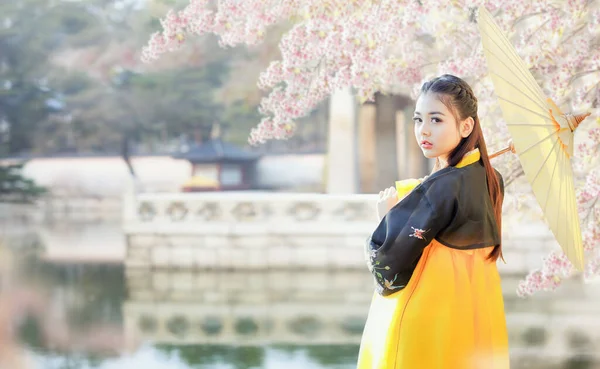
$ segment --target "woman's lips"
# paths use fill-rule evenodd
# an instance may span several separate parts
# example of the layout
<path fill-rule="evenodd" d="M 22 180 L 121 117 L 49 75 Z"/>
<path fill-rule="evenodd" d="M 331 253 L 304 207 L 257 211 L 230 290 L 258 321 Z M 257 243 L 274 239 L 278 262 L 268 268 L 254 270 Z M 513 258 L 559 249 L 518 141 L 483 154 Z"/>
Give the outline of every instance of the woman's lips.
<path fill-rule="evenodd" d="M 425 141 L 421 143 L 421 147 L 425 149 L 431 149 L 433 145 L 430 143 Z"/>

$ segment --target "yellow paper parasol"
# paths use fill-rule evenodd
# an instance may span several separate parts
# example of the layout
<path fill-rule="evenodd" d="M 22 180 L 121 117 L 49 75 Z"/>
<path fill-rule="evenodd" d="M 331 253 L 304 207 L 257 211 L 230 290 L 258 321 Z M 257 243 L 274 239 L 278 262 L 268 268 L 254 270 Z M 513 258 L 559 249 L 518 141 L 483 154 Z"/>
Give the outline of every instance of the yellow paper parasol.
<path fill-rule="evenodd" d="M 489 71 L 501 109 L 513 142 L 513 147 L 502 150 L 491 157 L 510 151 L 516 152 L 524 171 L 526 177 L 541 208 L 550 228 L 559 244 L 576 269 L 582 271 L 584 266 L 584 257 L 581 230 L 574 188 L 573 173 L 570 159 L 573 154 L 573 134 L 578 124 L 591 114 L 564 114 L 551 99 L 547 98 L 510 42 L 495 23 L 488 11 L 482 5 L 479 9 L 478 24 L 481 35 L 483 48 Z"/>

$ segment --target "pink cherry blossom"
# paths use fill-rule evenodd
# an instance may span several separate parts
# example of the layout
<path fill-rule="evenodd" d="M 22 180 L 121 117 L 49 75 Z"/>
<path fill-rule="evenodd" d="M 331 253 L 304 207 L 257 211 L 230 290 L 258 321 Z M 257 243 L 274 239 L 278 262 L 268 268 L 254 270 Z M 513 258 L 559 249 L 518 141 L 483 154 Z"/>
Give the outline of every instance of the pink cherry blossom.
<path fill-rule="evenodd" d="M 490 147 L 501 147 L 509 137 L 487 70 L 475 17 L 477 7 L 485 6 L 511 41 L 547 96 L 575 112 L 591 111 L 592 115 L 584 123 L 577 134 L 586 138 L 575 149 L 573 163 L 578 185 L 576 190 L 586 253 L 586 276 L 600 274 L 600 179 L 600 128 L 590 128 L 590 122 L 600 118 L 600 49 L 592 41 L 600 35 L 600 5 L 586 0 L 570 0 L 560 4 L 550 0 L 531 1 L 507 0 L 416 1 L 412 0 L 192 0 L 183 10 L 169 12 L 162 21 L 163 31 L 152 35 L 143 53 L 143 61 L 150 62 L 181 47 L 189 38 L 210 34 L 218 35 L 222 47 L 260 43 L 271 26 L 281 23 L 293 25 L 280 41 L 281 59 L 272 62 L 257 80 L 258 87 L 269 92 L 258 107 L 264 118 L 250 133 L 249 143 L 260 144 L 272 139 L 288 139 L 295 131 L 294 120 L 306 115 L 336 90 L 352 87 L 361 101 L 370 100 L 377 91 L 410 93 L 415 98 L 422 81 L 441 73 L 452 73 L 469 80 L 479 100 L 479 115 Z M 523 296 L 545 290 L 552 290 L 576 272 L 559 250 L 545 257 L 539 270 L 533 270 L 522 282 L 517 292 Z M 516 160 L 502 158 L 498 164 L 509 165 Z"/>

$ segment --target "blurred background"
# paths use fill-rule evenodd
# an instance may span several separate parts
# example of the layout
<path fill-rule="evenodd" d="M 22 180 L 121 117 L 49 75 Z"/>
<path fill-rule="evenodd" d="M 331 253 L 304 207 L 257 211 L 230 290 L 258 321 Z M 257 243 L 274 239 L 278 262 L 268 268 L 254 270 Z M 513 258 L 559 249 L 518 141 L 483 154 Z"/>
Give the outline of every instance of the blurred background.
<path fill-rule="evenodd" d="M 279 25 L 259 47 L 222 49 L 214 38 L 205 37 L 151 65 L 141 65 L 139 53 L 150 33 L 159 29 L 157 18 L 183 2 L 95 0 L 83 1 L 23 0 L 0 3 L 0 368 L 254 368 L 353 368 L 374 286 L 362 256 L 363 241 L 376 225 L 374 194 L 401 178 L 422 177 L 432 168 L 413 139 L 410 115 L 414 104 L 408 92 L 376 97 L 374 102 L 356 105 L 351 95 L 341 90 L 299 122 L 295 137 L 250 148 L 246 141 L 251 128 L 261 121 L 257 109 L 262 93 L 255 85 L 259 74 L 278 53 L 277 42 L 287 28 Z M 505 264 L 501 263 L 513 368 L 600 368 L 600 284 L 573 279 L 565 282 L 558 290 L 520 299 L 515 293 L 518 282 L 557 245 L 544 222 L 508 215 L 504 222 Z M 520 173 L 503 173 L 509 184 Z"/>

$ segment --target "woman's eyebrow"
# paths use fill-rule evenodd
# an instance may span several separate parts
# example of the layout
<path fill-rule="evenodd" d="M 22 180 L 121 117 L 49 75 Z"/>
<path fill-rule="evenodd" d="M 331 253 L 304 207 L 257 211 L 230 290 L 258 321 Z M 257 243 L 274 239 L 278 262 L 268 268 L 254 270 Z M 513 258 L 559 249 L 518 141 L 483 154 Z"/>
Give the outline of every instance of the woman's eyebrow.
<path fill-rule="evenodd" d="M 434 115 L 436 114 L 444 116 L 445 115 L 441 112 L 433 111 L 434 112 L 430 112 L 429 115 Z M 415 115 L 421 115 L 420 112 L 415 111 L 414 114 Z"/>

